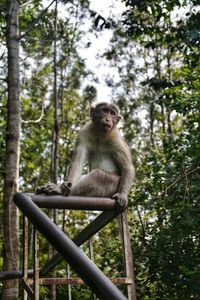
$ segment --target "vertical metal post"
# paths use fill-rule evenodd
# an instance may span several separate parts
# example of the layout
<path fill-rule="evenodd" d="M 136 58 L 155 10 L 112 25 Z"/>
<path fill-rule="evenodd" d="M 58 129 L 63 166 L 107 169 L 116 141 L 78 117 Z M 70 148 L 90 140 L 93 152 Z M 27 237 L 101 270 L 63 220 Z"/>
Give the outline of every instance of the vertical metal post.
<path fill-rule="evenodd" d="M 94 262 L 94 255 L 93 242 L 93 238 L 92 236 L 89 240 L 89 252 L 91 261 Z M 93 292 L 92 298 L 91 296 L 92 300 L 96 300 L 96 297 L 94 293 Z"/>
<path fill-rule="evenodd" d="M 130 236 L 128 226 L 128 220 L 127 211 L 123 211 L 125 212 L 121 213 L 121 221 L 122 233 L 123 245 L 124 259 L 125 263 L 126 275 L 127 278 L 132 280 L 132 284 L 128 285 L 127 286 L 128 299 L 131 300 L 136 300 L 136 291 L 134 273 L 133 254 L 132 252 L 130 240 Z"/>
<path fill-rule="evenodd" d="M 38 233 L 34 226 L 34 244 L 33 242 L 34 248 L 33 250 L 34 254 L 34 300 L 39 300 L 39 244 Z"/>
<path fill-rule="evenodd" d="M 23 280 L 26 282 L 28 278 L 28 220 L 23 213 Z M 27 300 L 27 293 L 25 289 L 23 291 L 23 299 L 26 300 Z"/>
<path fill-rule="evenodd" d="M 72 285 L 68 284 L 68 300 L 72 300 L 71 286 Z M 71 265 L 67 264 L 67 278 L 70 278 L 71 277 L 71 273 L 70 266 Z"/>

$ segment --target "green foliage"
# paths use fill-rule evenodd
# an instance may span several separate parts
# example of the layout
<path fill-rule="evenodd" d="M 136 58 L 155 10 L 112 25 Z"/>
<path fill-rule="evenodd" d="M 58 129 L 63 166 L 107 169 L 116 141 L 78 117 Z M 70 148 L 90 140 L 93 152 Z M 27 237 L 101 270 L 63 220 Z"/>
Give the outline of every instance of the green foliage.
<path fill-rule="evenodd" d="M 124 0 L 127 10 L 123 13 L 121 22 L 106 20 L 95 12 L 90 11 L 97 30 L 112 27 L 114 31 L 112 40 L 102 59 L 107 59 L 112 67 L 116 68 L 119 74 L 119 79 L 116 83 L 109 74 L 106 79 L 106 83 L 112 90 L 113 99 L 117 103 L 123 116 L 122 128 L 124 136 L 131 148 L 136 169 L 136 180 L 129 196 L 129 223 L 134 259 L 137 293 L 137 299 L 150 300 L 160 300 L 199 299 L 200 261 L 200 223 L 199 219 L 200 205 L 200 71 L 199 27 L 200 21 L 198 1 L 150 1 Z M 21 6 L 20 21 L 21 37 L 20 41 L 21 109 L 22 120 L 20 174 L 20 190 L 33 192 L 37 186 L 46 183 L 51 179 L 52 147 L 54 118 L 53 95 L 53 45 L 55 36 L 54 27 L 54 9 L 50 9 L 38 20 L 31 30 L 26 33 L 44 8 L 41 1 L 33 1 Z M 57 27 L 57 75 L 59 135 L 59 159 L 58 182 L 62 181 L 67 172 L 67 167 L 70 163 L 78 130 L 89 116 L 89 106 L 96 96 L 96 89 L 91 84 L 85 87 L 85 78 L 92 73 L 87 70 L 84 62 L 77 50 L 85 34 L 80 27 L 81 22 L 88 16 L 88 1 L 61 1 L 66 13 L 65 17 L 59 17 Z M 124 269 L 117 221 L 113 222 L 93 238 L 94 262 L 110 277 L 120 277 L 124 275 Z M 0 138 L 0 201 L 2 196 L 6 131 L 6 55 L 2 53 L 0 75 L 1 82 L 0 93 L 1 102 L 0 107 L 0 129 L 2 134 Z M 72 238 L 93 218 L 90 213 L 75 211 L 67 212 L 59 211 L 58 222 Z M 90 290 L 84 286 L 73 286 L 72 291 L 73 299 L 88 299 L 92 297 Z M 2 0 L 0 13 L 1 43 L 5 43 L 5 16 L 6 2 Z M 48 243 L 40 236 L 41 264 L 46 262 L 48 254 Z M 57 286 L 57 299 L 67 298 L 67 287 Z M 66 276 L 66 266 L 63 261 L 56 270 L 59 276 Z M 49 299 L 50 295 L 49 288 L 41 288 L 41 299 Z M 89 244 L 84 244 L 81 249 L 89 255 Z"/>
<path fill-rule="evenodd" d="M 182 298 L 195 299 L 200 298 L 200 291 L 197 283 L 200 278 L 199 269 L 199 205 L 200 136 L 199 132 L 200 124 L 199 45 L 199 10 L 195 1 L 184 2 L 170 1 L 125 1 L 127 8 L 123 14 L 122 21 L 115 30 L 115 34 L 110 47 L 105 54 L 111 65 L 118 70 L 121 78 L 120 82 L 112 83 L 115 99 L 118 103 L 124 117 L 123 129 L 125 137 L 131 146 L 136 167 L 136 181 L 130 195 L 129 210 L 130 226 L 134 256 L 137 292 L 138 299 L 170 299 L 177 300 Z M 183 15 L 179 14 L 179 9 L 186 10 Z"/>

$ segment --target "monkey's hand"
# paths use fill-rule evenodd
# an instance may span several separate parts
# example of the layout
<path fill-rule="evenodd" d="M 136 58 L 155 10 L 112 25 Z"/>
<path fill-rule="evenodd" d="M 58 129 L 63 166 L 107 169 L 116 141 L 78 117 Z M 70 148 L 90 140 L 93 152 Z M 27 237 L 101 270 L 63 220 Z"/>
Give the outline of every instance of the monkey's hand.
<path fill-rule="evenodd" d="M 67 196 L 70 194 L 72 183 L 68 181 L 64 181 L 61 185 L 61 187 L 60 185 L 62 195 Z"/>
<path fill-rule="evenodd" d="M 117 209 L 121 210 L 125 210 L 128 204 L 128 199 L 126 194 L 124 193 L 117 193 L 113 195 L 112 198 L 112 199 L 116 200 Z"/>
<path fill-rule="evenodd" d="M 48 183 L 48 184 L 36 188 L 35 194 L 39 194 L 52 195 L 57 195 L 61 194 L 61 190 L 60 187 L 53 183 Z"/>

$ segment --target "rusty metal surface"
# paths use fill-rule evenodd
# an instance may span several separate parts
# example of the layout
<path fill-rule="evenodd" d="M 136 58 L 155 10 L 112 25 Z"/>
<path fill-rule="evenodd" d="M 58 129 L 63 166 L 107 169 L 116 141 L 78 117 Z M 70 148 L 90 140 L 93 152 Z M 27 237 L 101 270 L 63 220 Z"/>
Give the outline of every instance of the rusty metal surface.
<path fill-rule="evenodd" d="M 129 230 L 128 225 L 128 218 L 127 211 L 126 211 L 121 214 L 121 220 L 122 234 L 124 258 L 126 275 L 127 278 L 132 278 L 132 284 L 128 286 L 127 285 L 128 299 L 131 300 L 137 300 L 136 291 L 135 280 L 133 262 L 133 255 L 131 247 Z"/>
<path fill-rule="evenodd" d="M 35 296 L 34 300 L 39 300 L 39 244 L 38 233 L 34 226 L 34 244 L 33 242 L 34 248 L 34 279 L 33 278 L 34 296 Z"/>
<path fill-rule="evenodd" d="M 42 285 L 85 285 L 85 282 L 80 278 L 40 278 L 39 280 L 39 284 Z M 130 285 L 133 283 L 131 279 L 125 278 L 110 278 L 110 279 L 113 283 L 117 285 L 121 284 Z M 28 279 L 27 282 L 30 285 L 34 284 L 32 279 Z"/>
<path fill-rule="evenodd" d="M 28 220 L 24 214 L 23 215 L 23 278 L 25 283 L 28 277 Z M 23 299 L 26 300 L 27 300 L 27 290 L 29 295 L 30 293 L 32 297 L 33 291 L 32 293 L 30 288 L 25 285 L 25 287 L 23 293 Z"/>

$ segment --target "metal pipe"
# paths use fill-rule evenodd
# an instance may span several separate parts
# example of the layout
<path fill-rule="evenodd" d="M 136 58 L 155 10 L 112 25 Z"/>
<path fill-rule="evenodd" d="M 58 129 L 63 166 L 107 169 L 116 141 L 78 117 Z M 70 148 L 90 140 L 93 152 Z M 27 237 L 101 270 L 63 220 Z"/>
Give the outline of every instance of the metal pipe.
<path fill-rule="evenodd" d="M 37 229 L 52 245 L 63 257 L 71 266 L 75 271 L 94 292 L 100 299 L 105 300 L 123 300 L 127 299 L 115 285 L 103 274 L 75 244 L 66 234 L 41 211 L 33 202 L 31 198 L 26 195 L 22 193 L 17 193 L 14 197 L 14 201 L 15 203 Z"/>
<path fill-rule="evenodd" d="M 49 196 L 45 195 L 36 195 L 32 194 L 28 195 L 26 196 L 30 196 L 35 204 L 39 207 L 43 208 L 47 208 L 68 209 L 87 210 L 108 211 L 116 210 L 116 201 L 110 198 L 102 198 L 90 197 L 72 196 L 68 196 L 68 197 L 60 195 L 53 195 Z"/>
<path fill-rule="evenodd" d="M 119 213 L 119 212 L 114 211 L 116 212 L 104 212 L 102 213 L 98 216 L 80 232 L 77 236 L 73 238 L 73 242 L 78 246 L 82 245 L 85 242 L 90 238 L 96 233 L 101 230 L 104 226 L 113 220 Z M 45 275 L 61 262 L 63 258 L 62 257 L 58 252 L 42 267 L 41 271 L 41 275 Z"/>
<path fill-rule="evenodd" d="M 18 271 L 2 272 L 0 272 L 0 281 L 10 280 L 15 279 L 22 278 L 23 276 L 23 270 L 18 270 Z M 31 269 L 29 270 L 28 271 L 28 277 L 33 277 L 33 270 Z"/>

